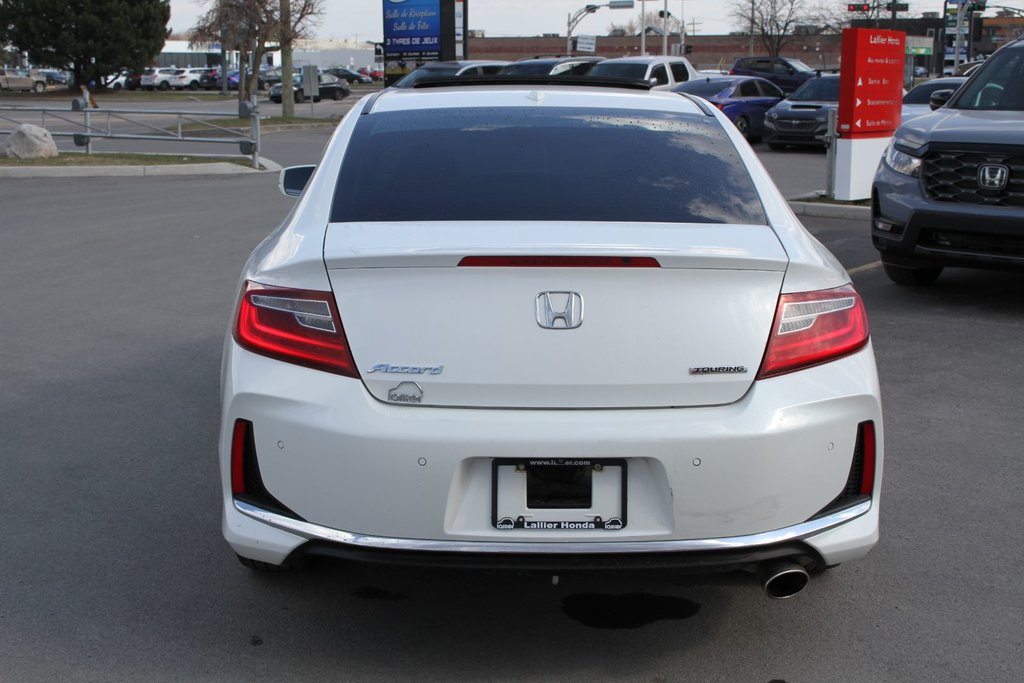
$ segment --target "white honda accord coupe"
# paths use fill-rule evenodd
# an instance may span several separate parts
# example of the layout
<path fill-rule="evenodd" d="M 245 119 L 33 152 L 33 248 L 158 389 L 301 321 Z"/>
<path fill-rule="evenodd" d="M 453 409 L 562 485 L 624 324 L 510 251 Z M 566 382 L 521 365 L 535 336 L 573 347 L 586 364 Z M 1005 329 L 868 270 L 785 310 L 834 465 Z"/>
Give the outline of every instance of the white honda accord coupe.
<path fill-rule="evenodd" d="M 750 570 L 772 598 L 794 595 L 820 570 L 864 556 L 878 539 L 882 428 L 879 387 L 864 305 L 841 264 L 802 227 L 746 142 L 724 115 L 698 98 L 597 80 L 519 78 L 387 90 L 360 100 L 338 127 L 317 166 L 284 170 L 281 189 L 300 198 L 285 222 L 254 251 L 244 268 L 223 361 L 220 451 L 224 536 L 245 565 L 257 570 L 289 567 L 315 556 L 424 565 L 510 567 L 549 571 L 660 568 L 673 571 Z"/>

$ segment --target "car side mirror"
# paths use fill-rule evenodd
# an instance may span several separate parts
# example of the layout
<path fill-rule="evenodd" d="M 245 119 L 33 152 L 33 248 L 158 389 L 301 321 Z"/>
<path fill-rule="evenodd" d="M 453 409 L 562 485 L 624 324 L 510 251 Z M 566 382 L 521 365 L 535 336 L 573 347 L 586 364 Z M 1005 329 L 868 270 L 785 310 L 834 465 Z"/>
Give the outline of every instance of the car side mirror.
<path fill-rule="evenodd" d="M 316 165 L 304 165 L 285 168 L 280 172 L 278 185 L 280 190 L 284 195 L 292 197 L 300 197 L 304 189 L 316 168 Z"/>
<path fill-rule="evenodd" d="M 929 102 L 930 107 L 933 111 L 945 105 L 951 98 L 955 91 L 954 89 L 942 89 L 934 92 L 930 95 Z"/>

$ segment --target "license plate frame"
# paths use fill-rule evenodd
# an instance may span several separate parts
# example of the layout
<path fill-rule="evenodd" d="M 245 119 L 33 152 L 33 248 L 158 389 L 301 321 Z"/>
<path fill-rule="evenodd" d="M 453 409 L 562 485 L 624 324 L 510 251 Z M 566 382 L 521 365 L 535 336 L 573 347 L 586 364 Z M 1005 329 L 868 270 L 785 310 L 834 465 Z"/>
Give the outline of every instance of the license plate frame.
<path fill-rule="evenodd" d="M 520 530 L 563 531 L 616 531 L 626 527 L 628 504 L 628 466 L 625 458 L 494 458 L 492 462 L 491 503 L 491 524 L 493 528 L 504 531 Z M 592 469 L 591 480 L 590 507 L 528 507 L 528 470 L 538 471 L 546 468 L 588 468 Z"/>

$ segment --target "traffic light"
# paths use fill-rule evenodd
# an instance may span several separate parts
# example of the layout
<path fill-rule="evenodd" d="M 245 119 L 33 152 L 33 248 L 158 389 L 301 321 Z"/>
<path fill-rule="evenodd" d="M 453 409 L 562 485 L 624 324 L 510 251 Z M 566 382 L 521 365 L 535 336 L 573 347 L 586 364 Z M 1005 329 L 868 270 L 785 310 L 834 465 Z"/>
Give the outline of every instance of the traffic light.
<path fill-rule="evenodd" d="M 861 12 L 866 13 L 871 10 L 871 3 L 849 3 L 847 6 L 848 12 Z"/>

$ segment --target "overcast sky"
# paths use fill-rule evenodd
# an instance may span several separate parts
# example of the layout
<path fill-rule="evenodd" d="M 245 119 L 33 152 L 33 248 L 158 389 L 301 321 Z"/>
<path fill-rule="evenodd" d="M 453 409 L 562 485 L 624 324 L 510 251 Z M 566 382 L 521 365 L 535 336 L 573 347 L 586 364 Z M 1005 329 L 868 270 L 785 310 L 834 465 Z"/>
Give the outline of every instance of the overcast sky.
<path fill-rule="evenodd" d="M 568 15 L 589 4 L 605 4 L 608 0 L 467 0 L 470 29 L 484 30 L 488 37 L 517 36 L 531 36 L 546 33 L 565 34 Z M 365 40 L 382 40 L 382 0 L 325 0 L 326 13 L 316 33 L 322 38 Z M 727 16 L 735 0 L 668 0 L 669 10 L 675 17 L 682 13 L 687 23 L 687 32 L 698 34 L 725 34 L 737 29 Z M 573 33 L 604 35 L 610 23 L 624 23 L 632 17 L 639 17 L 641 0 L 635 0 L 635 10 L 610 10 L 605 8 L 583 19 Z M 209 0 L 171 0 L 171 26 L 175 32 L 187 31 L 209 4 Z M 921 11 L 939 11 L 942 0 L 911 1 L 912 17 Z M 662 9 L 665 0 L 646 0 L 646 10 L 650 12 Z M 1024 8 L 1024 0 L 997 0 L 997 4 Z M 698 22 L 695 33 L 690 25 L 691 20 Z M 845 0 L 832 0 L 839 6 L 845 6 Z"/>

